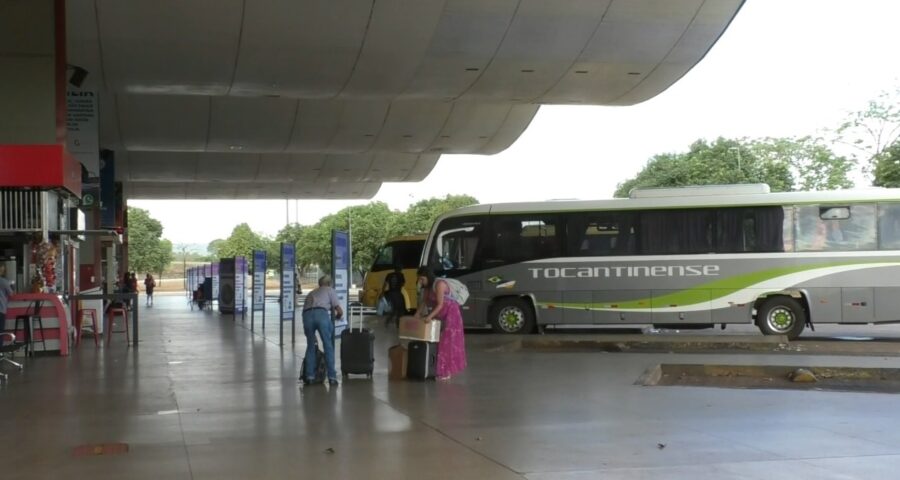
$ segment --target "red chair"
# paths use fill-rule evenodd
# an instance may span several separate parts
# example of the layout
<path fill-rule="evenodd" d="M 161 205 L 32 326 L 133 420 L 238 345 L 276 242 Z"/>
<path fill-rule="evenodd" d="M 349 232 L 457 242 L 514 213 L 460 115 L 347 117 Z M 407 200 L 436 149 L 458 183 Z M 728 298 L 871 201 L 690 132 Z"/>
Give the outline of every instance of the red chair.
<path fill-rule="evenodd" d="M 76 327 L 75 346 L 80 345 L 84 321 L 84 317 L 89 314 L 91 320 L 95 346 L 99 346 L 99 329 L 96 309 L 79 309 L 76 318 Z"/>
<path fill-rule="evenodd" d="M 108 310 L 108 317 L 106 333 L 107 339 L 107 345 L 110 345 L 111 339 L 113 333 L 126 333 L 126 342 L 130 344 L 130 338 L 128 316 L 128 309 L 124 307 L 113 307 Z M 113 331 L 113 325 L 117 315 L 121 315 L 126 330 Z"/>

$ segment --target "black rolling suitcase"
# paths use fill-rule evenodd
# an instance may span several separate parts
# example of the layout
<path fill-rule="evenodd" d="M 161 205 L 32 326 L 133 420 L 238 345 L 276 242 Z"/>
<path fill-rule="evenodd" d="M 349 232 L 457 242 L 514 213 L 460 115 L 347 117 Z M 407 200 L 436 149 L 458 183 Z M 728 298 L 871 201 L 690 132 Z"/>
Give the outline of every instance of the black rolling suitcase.
<path fill-rule="evenodd" d="M 364 374 L 371 378 L 374 370 L 374 342 L 375 338 L 373 333 L 367 329 L 362 328 L 362 314 L 359 315 L 359 329 L 353 330 L 353 316 L 348 313 L 348 328 L 341 333 L 341 371 L 344 376 L 351 374 Z"/>
<path fill-rule="evenodd" d="M 421 380 L 432 379 L 435 377 L 437 357 L 437 343 L 421 341 L 410 341 L 408 345 L 407 378 Z"/>

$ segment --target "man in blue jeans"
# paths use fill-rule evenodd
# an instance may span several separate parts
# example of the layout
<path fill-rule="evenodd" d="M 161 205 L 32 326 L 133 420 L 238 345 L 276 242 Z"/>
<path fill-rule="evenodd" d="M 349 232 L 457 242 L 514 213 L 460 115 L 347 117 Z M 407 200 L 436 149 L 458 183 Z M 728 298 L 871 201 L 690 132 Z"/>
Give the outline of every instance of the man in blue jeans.
<path fill-rule="evenodd" d="M 305 355 L 305 370 L 308 377 L 302 380 L 307 384 L 314 384 L 315 378 L 308 375 L 315 375 L 317 343 L 316 332 L 321 336 L 327 367 L 328 382 L 335 386 L 338 382 L 335 368 L 334 347 L 334 326 L 332 318 L 332 311 L 335 315 L 334 318 L 339 319 L 344 315 L 336 293 L 332 286 L 332 280 L 330 276 L 326 275 L 319 279 L 319 287 L 313 290 L 308 294 L 304 303 L 302 316 L 305 335 L 307 340 L 307 347 Z"/>

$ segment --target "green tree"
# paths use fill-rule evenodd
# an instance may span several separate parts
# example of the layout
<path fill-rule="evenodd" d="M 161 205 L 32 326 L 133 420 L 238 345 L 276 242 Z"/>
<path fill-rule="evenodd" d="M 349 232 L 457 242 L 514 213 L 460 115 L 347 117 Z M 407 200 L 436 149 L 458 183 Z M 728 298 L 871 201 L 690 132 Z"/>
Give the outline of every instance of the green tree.
<path fill-rule="evenodd" d="M 807 136 L 798 138 L 729 139 L 719 138 L 712 143 L 702 140 L 693 143 L 687 153 L 668 153 L 654 156 L 636 176 L 620 184 L 615 193 L 615 197 L 626 197 L 631 189 L 641 187 L 673 187 L 695 185 L 754 183 L 767 183 L 773 191 L 816 190 L 847 188 L 853 185 L 848 176 L 854 166 L 853 160 L 837 155 L 821 139 Z"/>
<path fill-rule="evenodd" d="M 308 227 L 296 223 L 292 223 L 282 228 L 276 235 L 274 240 L 279 243 L 290 243 L 295 244 L 299 241 L 304 230 L 308 228 Z"/>
<path fill-rule="evenodd" d="M 775 191 L 789 191 L 793 184 L 790 166 L 785 162 L 762 161 L 750 148 L 739 140 L 719 138 L 711 143 L 704 140 L 694 142 L 687 153 L 670 153 L 655 155 L 635 177 L 620 183 L 614 194 L 617 197 L 627 197 L 631 189 L 643 187 L 676 187 L 681 186 L 746 183 L 766 183 Z"/>
<path fill-rule="evenodd" d="M 266 250 L 271 242 L 270 240 L 252 231 L 247 223 L 243 223 L 236 226 L 229 237 L 220 244 L 217 249 L 218 258 L 226 258 L 240 256 L 247 258 L 252 258 L 252 251 L 260 249 Z"/>
<path fill-rule="evenodd" d="M 441 215 L 452 210 L 466 206 L 473 205 L 478 203 L 477 199 L 469 195 L 448 195 L 442 198 L 433 198 L 420 201 L 410 206 L 407 210 L 399 216 L 397 223 L 397 233 L 403 235 L 409 235 L 421 233 L 427 233 L 431 228 L 435 220 Z"/>
<path fill-rule="evenodd" d="M 330 247 L 331 241 L 330 232 L 323 223 L 324 217 L 319 222 L 303 230 L 297 245 L 296 256 L 296 263 L 304 268 L 314 265 L 318 265 L 324 271 L 330 271 L 330 264 L 331 260 L 330 251 Z"/>
<path fill-rule="evenodd" d="M 292 223 L 282 228 L 270 242 L 267 249 L 269 258 L 279 258 L 280 252 L 280 247 L 281 243 L 291 244 L 295 246 L 295 256 L 298 273 L 303 273 L 311 263 L 304 263 L 300 256 L 300 240 L 304 231 L 311 227 L 304 226 L 297 223 Z"/>
<path fill-rule="evenodd" d="M 147 210 L 128 207 L 128 242 L 129 246 L 128 255 L 129 270 L 144 273 L 161 273 L 173 258 L 172 245 L 170 241 L 161 239 L 163 231 L 162 223 L 151 217 Z"/>
<path fill-rule="evenodd" d="M 748 148 L 761 162 L 770 164 L 787 163 L 790 167 L 792 179 L 791 190 L 832 190 L 852 187 L 853 183 L 848 176 L 856 164 L 853 160 L 836 154 L 825 143 L 823 139 L 806 136 L 798 138 L 767 138 L 744 141 Z"/>
<path fill-rule="evenodd" d="M 900 188 L 900 141 L 893 144 L 882 152 L 878 157 L 875 164 L 873 185 L 881 187 Z"/>
<path fill-rule="evenodd" d="M 302 231 L 297 255 L 298 263 L 306 266 L 316 264 L 325 271 L 331 271 L 331 230 L 351 231 L 352 259 L 353 268 L 358 272 L 364 273 L 372 263 L 378 247 L 382 245 L 387 238 L 397 235 L 397 212 L 391 211 L 384 202 L 373 202 L 362 206 L 347 207 L 336 213 L 322 218 L 317 224 Z"/>
<path fill-rule="evenodd" d="M 221 257 L 220 250 L 223 246 L 226 240 L 220 239 L 215 239 L 208 244 L 207 249 L 208 256 L 207 257 L 210 261 Z"/>
<path fill-rule="evenodd" d="M 892 91 L 887 90 L 882 92 L 874 99 L 869 101 L 867 108 L 853 113 L 835 131 L 835 141 L 850 147 L 854 156 L 863 167 L 864 172 L 873 172 L 877 165 L 880 156 L 900 139 L 900 86 Z"/>
<path fill-rule="evenodd" d="M 333 230 L 351 231 L 352 257 L 353 267 L 360 274 L 364 274 L 372 264 L 379 248 L 388 239 L 395 236 L 428 232 L 435 219 L 442 214 L 454 209 L 478 203 L 476 199 L 467 195 L 449 195 L 442 198 L 433 198 L 420 201 L 413 205 L 405 212 L 392 211 L 384 202 L 373 202 L 360 206 L 347 207 L 336 213 L 322 218 L 315 225 L 309 226 L 289 225 L 280 231 L 275 240 L 297 238 L 297 264 L 301 270 L 316 264 L 325 271 L 331 270 L 331 239 Z"/>

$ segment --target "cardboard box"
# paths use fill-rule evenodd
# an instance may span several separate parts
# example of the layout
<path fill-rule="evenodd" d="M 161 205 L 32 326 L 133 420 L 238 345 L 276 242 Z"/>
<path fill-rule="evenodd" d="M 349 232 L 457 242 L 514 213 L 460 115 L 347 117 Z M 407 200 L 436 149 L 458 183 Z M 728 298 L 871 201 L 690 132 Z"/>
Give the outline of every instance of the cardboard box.
<path fill-rule="evenodd" d="M 441 322 L 437 319 L 427 323 L 420 318 L 413 316 L 405 316 L 400 318 L 399 337 L 406 340 L 419 340 L 429 342 L 438 342 L 440 337 Z"/>
<path fill-rule="evenodd" d="M 389 348 L 389 359 L 390 363 L 389 372 L 389 380 L 401 380 L 406 378 L 407 364 L 408 355 L 405 347 L 401 345 L 396 345 Z"/>

